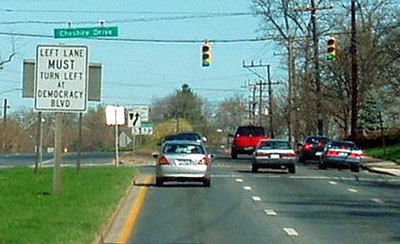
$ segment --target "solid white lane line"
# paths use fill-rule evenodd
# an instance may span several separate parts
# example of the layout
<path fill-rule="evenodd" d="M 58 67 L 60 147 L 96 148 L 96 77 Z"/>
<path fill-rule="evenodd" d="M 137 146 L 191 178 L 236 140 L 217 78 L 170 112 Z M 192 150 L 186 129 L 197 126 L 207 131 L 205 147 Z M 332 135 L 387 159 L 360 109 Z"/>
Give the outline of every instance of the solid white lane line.
<path fill-rule="evenodd" d="M 376 198 L 374 198 L 371 200 L 377 203 L 381 204 L 385 203 L 381 200 Z"/>
<path fill-rule="evenodd" d="M 268 215 L 272 216 L 276 216 L 278 214 L 273 210 L 265 209 L 264 212 Z"/>
<path fill-rule="evenodd" d="M 257 201 L 255 202 L 260 201 L 261 201 L 261 198 L 257 196 L 252 196 L 253 201 Z"/>
<path fill-rule="evenodd" d="M 244 190 L 248 190 L 249 191 L 253 189 L 249 186 L 244 186 L 243 188 Z"/>
<path fill-rule="evenodd" d="M 236 179 L 236 182 L 241 183 L 243 182 L 243 179 Z"/>
<path fill-rule="evenodd" d="M 350 191 L 348 192 L 353 192 L 354 193 L 359 192 L 355 189 L 350 188 L 346 190 Z"/>
<path fill-rule="evenodd" d="M 298 236 L 298 234 L 295 229 L 291 228 L 284 228 L 284 231 L 290 236 Z"/>
<path fill-rule="evenodd" d="M 333 185 L 337 185 L 337 182 L 333 181 L 329 181 L 329 184 Z"/>

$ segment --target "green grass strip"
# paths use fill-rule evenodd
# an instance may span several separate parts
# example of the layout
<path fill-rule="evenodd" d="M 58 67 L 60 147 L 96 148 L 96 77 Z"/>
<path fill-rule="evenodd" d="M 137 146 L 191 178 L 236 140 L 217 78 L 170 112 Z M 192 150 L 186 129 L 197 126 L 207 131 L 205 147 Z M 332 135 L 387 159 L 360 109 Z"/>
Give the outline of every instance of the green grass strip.
<path fill-rule="evenodd" d="M 0 170 L 0 243 L 34 243 L 72 243 L 76 244 L 83 243 L 90 243 L 101 230 L 103 224 L 112 214 L 136 172 L 136 168 L 123 167 L 117 168 L 107 167 L 83 168 L 80 175 L 76 175 L 76 169 L 68 168 L 62 168 L 62 193 L 58 196 L 52 195 L 53 168 L 42 169 L 38 175 L 34 175 L 33 170 L 29 168 L 17 168 Z"/>
<path fill-rule="evenodd" d="M 389 160 L 395 162 L 400 163 L 400 144 L 395 144 L 386 147 L 386 156 L 382 147 L 366 149 L 366 154 L 373 157 L 385 160 Z"/>

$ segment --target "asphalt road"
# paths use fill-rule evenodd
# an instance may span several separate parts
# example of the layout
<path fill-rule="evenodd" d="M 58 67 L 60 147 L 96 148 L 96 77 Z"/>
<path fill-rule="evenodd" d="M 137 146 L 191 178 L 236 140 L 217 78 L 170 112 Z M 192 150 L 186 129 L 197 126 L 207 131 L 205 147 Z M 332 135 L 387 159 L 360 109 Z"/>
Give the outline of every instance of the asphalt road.
<path fill-rule="evenodd" d="M 366 172 L 353 173 L 348 170 L 318 170 L 316 165 L 297 165 L 297 173 L 293 175 L 284 171 L 266 170 L 256 173 L 250 173 L 250 158 L 243 157 L 235 161 L 219 156 L 213 162 L 211 188 L 204 188 L 201 184 L 189 183 L 168 183 L 163 187 L 150 186 L 140 213 L 128 243 L 285 243 L 300 243 L 304 244 L 321 243 L 333 244 L 353 243 L 400 243 L 400 178 Z M 143 174 L 154 174 L 154 167 L 149 166 L 141 168 Z"/>
<path fill-rule="evenodd" d="M 17 167 L 22 167 L 35 166 L 36 154 L 32 153 L 25 153 L 23 154 L 0 154 L 0 169 L 4 168 Z M 110 163 L 114 158 L 115 154 L 112 152 L 87 152 L 81 154 L 81 164 L 83 167 L 88 166 L 104 166 L 111 165 Z M 61 162 L 63 166 L 72 166 L 76 165 L 77 159 L 77 153 L 67 153 L 62 155 L 62 162 Z M 51 154 L 47 153 L 43 155 L 42 167 L 46 167 L 54 165 L 53 158 L 54 154 L 50 153 Z"/>

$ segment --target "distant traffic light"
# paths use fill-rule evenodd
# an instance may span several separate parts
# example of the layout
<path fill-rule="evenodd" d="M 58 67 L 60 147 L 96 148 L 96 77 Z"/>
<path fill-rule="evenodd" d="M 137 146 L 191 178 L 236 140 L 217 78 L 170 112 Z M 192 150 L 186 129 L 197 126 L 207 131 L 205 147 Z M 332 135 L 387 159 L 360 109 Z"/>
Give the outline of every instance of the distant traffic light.
<path fill-rule="evenodd" d="M 335 37 L 332 36 L 328 38 L 327 43 L 327 59 L 330 60 L 334 60 L 336 57 L 337 56 L 336 43 L 337 42 Z"/>
<path fill-rule="evenodd" d="M 211 63 L 211 47 L 210 43 L 206 42 L 202 45 L 202 67 L 209 67 Z"/>

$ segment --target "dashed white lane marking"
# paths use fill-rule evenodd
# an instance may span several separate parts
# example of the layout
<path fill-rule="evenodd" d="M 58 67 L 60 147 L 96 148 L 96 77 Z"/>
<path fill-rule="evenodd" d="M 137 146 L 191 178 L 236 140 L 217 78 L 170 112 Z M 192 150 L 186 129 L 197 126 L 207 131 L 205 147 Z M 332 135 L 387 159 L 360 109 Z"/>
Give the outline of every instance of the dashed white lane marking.
<path fill-rule="evenodd" d="M 350 188 L 346 190 L 350 191 L 348 192 L 353 192 L 354 193 L 359 192 L 355 189 Z"/>
<path fill-rule="evenodd" d="M 261 198 L 257 196 L 252 196 L 253 201 L 258 202 L 256 201 L 261 201 Z"/>
<path fill-rule="evenodd" d="M 284 231 L 290 236 L 298 236 L 298 234 L 295 229 L 291 228 L 284 228 Z"/>
<path fill-rule="evenodd" d="M 329 184 L 333 185 L 337 185 L 337 182 L 333 181 L 329 181 Z"/>
<path fill-rule="evenodd" d="M 268 215 L 272 216 L 276 216 L 277 214 L 274 210 L 266 209 L 263 211 Z"/>
<path fill-rule="evenodd" d="M 249 191 L 253 189 L 249 186 L 244 186 L 243 189 Z"/>
<path fill-rule="evenodd" d="M 382 204 L 383 204 L 383 201 L 379 199 L 375 198 L 374 198 L 371 200 L 377 203 Z"/>
<path fill-rule="evenodd" d="M 236 179 L 236 182 L 241 183 L 243 182 L 243 179 Z"/>

